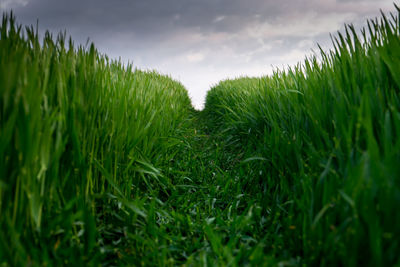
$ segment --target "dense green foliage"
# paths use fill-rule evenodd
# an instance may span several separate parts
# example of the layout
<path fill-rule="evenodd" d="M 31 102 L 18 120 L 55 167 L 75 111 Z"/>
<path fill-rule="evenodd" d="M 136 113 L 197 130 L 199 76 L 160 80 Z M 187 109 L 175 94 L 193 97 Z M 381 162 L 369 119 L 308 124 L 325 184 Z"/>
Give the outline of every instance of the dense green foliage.
<path fill-rule="evenodd" d="M 176 142 L 171 137 L 177 135 L 177 130 L 187 119 L 191 106 L 187 92 L 181 84 L 153 72 L 132 71 L 130 66 L 124 68 L 120 62 L 110 62 L 106 57 L 99 54 L 93 46 L 75 48 L 71 40 L 66 44 L 65 35 L 60 34 L 55 42 L 47 32 L 41 45 L 34 28 L 24 28 L 15 25 L 13 16 L 5 16 L 2 21 L 0 43 L 0 190 L 0 241 L 1 245 L 0 258 L 16 266 L 30 259 L 44 261 L 54 259 L 58 260 L 79 261 L 89 258 L 96 243 L 96 224 L 101 225 L 107 218 L 101 215 L 107 206 L 113 203 L 115 198 L 140 215 L 134 204 L 136 194 L 165 190 L 169 182 L 162 177 L 154 166 L 164 159 L 167 149 Z"/>
<path fill-rule="evenodd" d="M 358 36 L 351 25 L 334 39 L 334 49 L 286 71 L 277 71 L 270 77 L 240 79 L 223 81 L 208 92 L 204 111 L 197 112 L 192 109 L 186 90 L 177 82 L 153 72 L 135 70 L 98 53 L 94 46 L 76 48 L 62 33 L 54 40 L 47 32 L 42 43 L 34 29 L 17 27 L 13 16 L 4 15 L 0 33 L 0 265 L 125 265 L 168 266 L 185 264 L 191 266 L 242 266 L 355 265 L 388 266 L 400 263 L 400 215 L 396 212 L 400 201 L 400 20 L 398 13 L 389 19 L 371 20 L 367 29 Z"/>
<path fill-rule="evenodd" d="M 281 211 L 288 214 L 277 234 L 282 235 L 282 243 L 293 242 L 293 247 L 287 247 L 291 255 L 299 255 L 311 263 L 322 264 L 389 266 L 399 262 L 400 215 L 397 211 L 400 203 L 400 19 L 394 15 L 390 21 L 383 15 L 381 20 L 369 21 L 367 30 L 358 36 L 352 26 L 346 27 L 346 32 L 334 39 L 334 50 L 328 53 L 321 52 L 320 63 L 315 57 L 308 59 L 302 64 L 283 72 L 277 71 L 273 76 L 256 79 L 245 78 L 224 81 L 210 91 L 207 97 L 205 112 L 214 119 L 215 132 L 225 128 L 225 139 L 235 140 L 242 148 L 247 158 L 253 156 L 253 169 L 260 170 L 260 175 L 255 175 L 251 181 L 255 191 L 262 190 L 262 207 L 265 213 L 273 206 L 284 206 Z M 289 224 L 294 226 L 292 233 L 287 237 Z"/>

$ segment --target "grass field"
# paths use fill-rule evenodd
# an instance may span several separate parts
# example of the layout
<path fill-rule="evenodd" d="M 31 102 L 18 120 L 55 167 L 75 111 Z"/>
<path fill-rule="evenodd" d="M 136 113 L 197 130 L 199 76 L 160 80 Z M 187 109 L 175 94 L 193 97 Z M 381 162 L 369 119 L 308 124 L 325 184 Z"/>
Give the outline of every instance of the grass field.
<path fill-rule="evenodd" d="M 154 72 L 144 72 L 110 59 L 98 52 L 93 44 L 86 47 L 76 46 L 64 33 L 54 37 L 47 33 L 41 41 L 35 28 L 18 26 L 12 14 L 3 15 L 0 36 L 0 266 L 57 266 L 61 265 L 94 266 L 176 266 L 387 266 L 400 265 L 400 84 L 400 11 L 396 6 L 396 13 L 371 20 L 363 31 L 357 33 L 351 25 L 333 37 L 334 48 L 284 71 L 276 70 L 272 76 L 222 81 L 208 92 L 204 111 L 193 110 L 186 89 L 178 82 Z"/>

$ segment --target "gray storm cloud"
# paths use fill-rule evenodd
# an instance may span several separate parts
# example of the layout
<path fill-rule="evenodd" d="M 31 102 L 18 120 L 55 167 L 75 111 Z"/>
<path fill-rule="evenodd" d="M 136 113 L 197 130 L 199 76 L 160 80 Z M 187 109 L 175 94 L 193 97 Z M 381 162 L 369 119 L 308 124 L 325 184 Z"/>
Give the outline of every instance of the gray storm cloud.
<path fill-rule="evenodd" d="M 344 23 L 354 22 L 357 27 L 361 27 L 367 18 L 372 18 L 379 15 L 380 10 L 393 11 L 393 0 L 279 0 L 158 0 L 78 0 L 63 1 L 59 0 L 0 0 L 0 8 L 4 11 L 13 9 L 19 22 L 25 24 L 35 24 L 38 18 L 40 28 L 55 32 L 66 29 L 78 43 L 85 43 L 88 37 L 92 40 L 101 51 L 108 54 L 112 58 L 120 58 L 125 62 L 129 61 L 138 67 L 156 69 L 181 81 L 187 88 L 195 106 L 200 109 L 207 90 L 221 79 L 243 75 L 259 75 L 271 73 L 272 67 L 294 64 L 311 53 L 311 49 L 316 47 L 317 42 L 329 49 L 330 40 L 329 33 L 333 33 L 342 28 Z"/>

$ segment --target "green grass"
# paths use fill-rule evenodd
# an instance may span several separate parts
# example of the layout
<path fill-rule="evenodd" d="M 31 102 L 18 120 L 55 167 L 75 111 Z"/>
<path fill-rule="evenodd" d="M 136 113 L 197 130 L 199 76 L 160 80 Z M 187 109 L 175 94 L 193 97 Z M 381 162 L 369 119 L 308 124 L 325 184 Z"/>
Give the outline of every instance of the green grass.
<path fill-rule="evenodd" d="M 27 262 L 79 262 L 98 258 L 98 250 L 113 240 L 100 228 L 106 223 L 115 205 L 122 205 L 137 216 L 147 216 L 141 207 L 146 194 L 167 196 L 170 181 L 164 177 L 156 166 L 168 158 L 166 151 L 176 143 L 175 136 L 179 136 L 178 129 L 186 123 L 188 115 L 192 108 L 186 91 L 181 84 L 154 72 L 144 72 L 127 67 L 98 53 L 93 44 L 87 48 L 81 47 L 75 48 L 71 40 L 67 41 L 65 35 L 59 34 L 55 42 L 47 32 L 41 46 L 35 29 L 16 26 L 13 15 L 4 15 L 1 28 L 0 51 L 0 127 L 1 131 L 0 164 L 0 207 L 1 211 L 0 258 L 13 265 L 22 265 Z"/>
<path fill-rule="evenodd" d="M 400 49 L 399 18 L 398 14 L 389 20 L 383 14 L 380 20 L 371 20 L 367 30 L 358 35 L 352 26 L 347 26 L 344 34 L 339 33 L 334 39 L 334 50 L 326 53 L 321 51 L 321 62 L 314 57 L 285 72 L 278 71 L 271 76 L 262 78 L 229 80 L 222 82 L 208 93 L 205 112 L 214 119 L 214 132 L 225 128 L 225 139 L 236 140 L 252 167 L 264 173 L 251 179 L 255 194 L 262 188 L 263 209 L 281 205 L 288 217 L 281 222 L 283 228 L 276 234 L 287 235 L 291 224 L 294 232 L 283 239 L 283 243 L 294 242 L 287 247 L 291 255 L 300 255 L 309 263 L 320 265 L 359 265 L 388 266 L 399 262 L 400 215 L 396 211 L 400 203 L 400 83 Z"/>
<path fill-rule="evenodd" d="M 4 15 L 0 33 L 0 237 L 0 266 L 81 265 L 186 266 L 321 266 L 344 265 L 390 266 L 400 264 L 400 216 L 397 211 L 400 201 L 400 28 L 399 9 L 396 14 L 369 21 L 367 28 L 358 35 L 352 26 L 333 37 L 334 50 L 321 53 L 319 59 L 312 57 L 295 67 L 260 78 L 244 78 L 223 81 L 208 92 L 204 111 L 198 112 L 192 108 L 186 91 L 181 84 L 155 72 L 144 72 L 111 60 L 97 51 L 93 45 L 76 47 L 63 33 L 54 38 L 48 33 L 40 41 L 36 30 L 16 25 L 14 15 Z"/>

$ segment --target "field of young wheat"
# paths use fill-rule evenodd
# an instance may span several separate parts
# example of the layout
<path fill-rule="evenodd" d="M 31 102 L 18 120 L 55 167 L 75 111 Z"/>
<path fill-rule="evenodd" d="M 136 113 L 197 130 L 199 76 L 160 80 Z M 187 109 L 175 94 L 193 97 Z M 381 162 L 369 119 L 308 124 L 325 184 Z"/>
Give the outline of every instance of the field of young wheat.
<path fill-rule="evenodd" d="M 285 71 L 276 70 L 273 75 L 257 78 L 243 78 L 222 81 L 208 92 L 204 111 L 193 110 L 186 90 L 179 82 L 155 72 L 141 71 L 99 53 L 94 45 L 77 46 L 63 33 L 55 37 L 48 33 L 40 40 L 36 29 L 19 25 L 12 13 L 3 15 L 0 38 L 0 266 L 60 266 L 64 265 L 145 266 L 337 266 L 391 266 L 400 264 L 400 96 L 400 11 L 396 6 L 395 13 L 370 20 L 366 28 L 358 33 L 350 24 L 344 32 L 333 35 L 333 49 L 312 57 Z"/>

